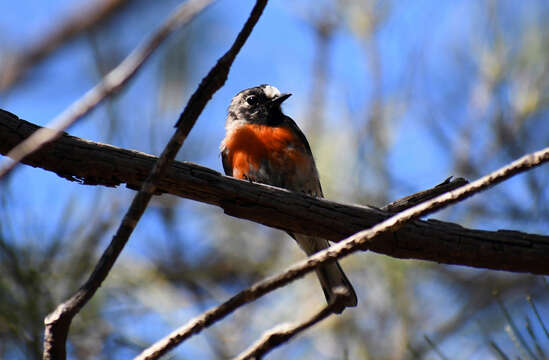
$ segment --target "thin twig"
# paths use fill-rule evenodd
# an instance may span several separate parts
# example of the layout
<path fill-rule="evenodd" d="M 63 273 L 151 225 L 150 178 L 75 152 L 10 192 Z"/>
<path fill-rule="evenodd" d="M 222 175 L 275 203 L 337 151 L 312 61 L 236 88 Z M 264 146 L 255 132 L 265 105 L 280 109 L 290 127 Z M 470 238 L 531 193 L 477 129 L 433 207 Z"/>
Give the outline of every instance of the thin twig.
<path fill-rule="evenodd" d="M 537 152 L 529 154 L 471 183 L 427 201 L 395 215 L 369 229 L 357 233 L 342 241 L 295 264 L 279 274 L 260 281 L 235 295 L 228 300 L 196 317 L 154 344 L 143 352 L 137 359 L 152 359 L 157 357 L 150 357 L 146 354 L 162 354 L 176 346 L 191 336 L 196 334 L 235 311 L 235 310 L 284 285 L 312 271 L 321 264 L 341 258 L 360 250 L 367 249 L 368 243 L 380 235 L 395 231 L 401 227 L 407 222 L 429 214 L 480 192 L 517 174 L 549 161 L 549 147 Z"/>
<path fill-rule="evenodd" d="M 214 0 L 189 0 L 177 8 L 156 32 L 127 56 L 119 65 L 112 70 L 96 85 L 57 116 L 45 127 L 36 132 L 30 137 L 21 142 L 7 154 L 10 159 L 6 159 L 0 163 L 0 180 L 6 175 L 25 157 L 59 136 L 71 125 L 88 113 L 107 97 L 122 88 L 136 73 L 148 58 L 172 32 L 192 19 L 202 10 Z"/>
<path fill-rule="evenodd" d="M 309 318 L 301 322 L 293 324 L 282 324 L 264 333 L 258 341 L 253 344 L 236 357 L 235 360 L 251 360 L 260 359 L 265 355 L 276 347 L 288 341 L 299 333 L 315 325 L 329 316 L 335 313 L 332 311 L 340 305 L 337 300 L 325 306 L 315 314 Z M 338 292 L 340 295 L 344 296 L 346 292 L 344 288 L 336 288 L 334 292 Z"/>
<path fill-rule="evenodd" d="M 127 0 L 98 0 L 94 1 L 88 1 L 86 5 L 80 6 L 70 15 L 63 19 L 56 19 L 54 28 L 48 31 L 36 42 L 26 48 L 20 50 L 14 55 L 3 53 L 3 64 L 0 68 L 0 92 L 6 91 L 22 78 L 29 69 L 49 56 L 62 46 L 79 35 L 96 27 L 101 23 L 115 15 L 132 2 Z"/>
<path fill-rule="evenodd" d="M 520 354 L 521 356 L 517 358 L 527 360 L 531 360 L 531 359 L 527 354 L 519 339 L 517 338 L 517 334 L 512 328 L 509 324 L 508 324 L 504 326 L 504 329 L 508 336 L 511 341 Z"/>
<path fill-rule="evenodd" d="M 421 355 L 421 352 L 417 351 L 411 344 L 407 342 L 406 345 L 406 347 L 411 356 L 411 359 L 416 360 L 420 360 L 424 357 L 419 356 Z"/>
<path fill-rule="evenodd" d="M 508 323 L 505 329 L 517 349 L 521 354 L 523 358 L 528 359 L 538 359 L 534 353 L 522 335 L 517 326 L 508 309 L 507 309 L 498 293 L 496 293 L 496 301 Z"/>
<path fill-rule="evenodd" d="M 455 178 L 451 176 L 446 179 L 446 180 L 432 188 L 422 191 L 413 194 L 394 201 L 382 207 L 381 210 L 393 213 L 397 213 L 412 207 L 418 204 L 434 198 L 439 195 L 455 189 L 468 183 L 467 179 L 461 178 Z"/>
<path fill-rule="evenodd" d="M 525 316 L 525 327 L 530 338 L 534 344 L 535 348 L 540 359 L 547 359 L 547 357 L 542 347 L 538 338 L 535 333 L 529 316 Z"/>
<path fill-rule="evenodd" d="M 489 343 L 491 348 L 498 356 L 499 356 L 501 360 L 508 360 L 510 359 L 496 343 L 492 340 L 491 339 Z"/>
<path fill-rule="evenodd" d="M 68 300 L 58 306 L 55 311 L 48 315 L 45 320 L 44 359 L 64 359 L 66 355 L 65 344 L 72 319 L 91 298 L 107 276 L 145 210 L 156 189 L 156 185 L 179 150 L 206 104 L 213 94 L 224 84 L 233 61 L 257 22 L 266 4 L 266 0 L 258 0 L 250 16 L 232 46 L 210 71 L 201 83 L 187 104 L 180 119 L 183 119 L 182 126 L 176 130 L 140 190 L 135 196 L 116 233 L 86 283 Z M 182 9 L 184 13 L 190 12 L 194 13 L 206 3 L 188 2 L 189 10 Z"/>
<path fill-rule="evenodd" d="M 533 311 L 547 338 L 548 340 L 549 338 L 549 332 L 537 309 L 537 308 L 531 296 L 527 296 L 527 300 L 532 308 Z"/>
<path fill-rule="evenodd" d="M 425 334 L 424 333 L 424 338 L 425 340 L 434 352 L 443 360 L 448 360 L 448 358 L 443 354 L 435 343 Z"/>

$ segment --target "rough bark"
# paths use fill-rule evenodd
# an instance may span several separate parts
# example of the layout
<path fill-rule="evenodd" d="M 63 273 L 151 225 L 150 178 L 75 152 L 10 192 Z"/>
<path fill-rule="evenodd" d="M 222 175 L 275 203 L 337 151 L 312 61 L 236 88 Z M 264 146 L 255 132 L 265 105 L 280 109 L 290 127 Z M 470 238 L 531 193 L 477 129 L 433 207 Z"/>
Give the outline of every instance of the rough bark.
<path fill-rule="evenodd" d="M 227 214 L 284 230 L 322 237 L 337 241 L 386 219 L 391 214 L 372 207 L 342 204 L 260 184 L 254 184 L 223 176 L 218 172 L 195 164 L 174 162 L 158 185 L 158 193 L 168 193 L 221 207 Z M 410 223 L 393 233 L 370 242 L 368 250 L 398 258 L 429 260 L 440 263 L 463 265 L 482 268 L 549 275 L 549 237 L 508 230 L 488 231 L 468 229 L 456 224 L 432 220 L 424 221 L 418 220 Z M 156 157 L 143 153 L 85 140 L 65 134 L 58 139 L 25 159 L 23 163 L 51 171 L 66 179 L 90 185 L 116 186 L 124 184 L 133 189 L 138 189 L 154 164 Z M 16 144 L 36 130 L 38 126 L 25 121 L 8 112 L 0 111 L 0 153 L 5 154 Z"/>

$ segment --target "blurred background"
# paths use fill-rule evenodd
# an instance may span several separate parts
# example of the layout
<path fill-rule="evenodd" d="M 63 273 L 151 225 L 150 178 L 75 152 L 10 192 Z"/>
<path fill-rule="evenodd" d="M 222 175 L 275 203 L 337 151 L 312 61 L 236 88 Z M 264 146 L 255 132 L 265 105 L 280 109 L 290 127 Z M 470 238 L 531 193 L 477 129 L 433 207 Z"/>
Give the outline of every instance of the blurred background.
<path fill-rule="evenodd" d="M 334 201 L 381 206 L 390 201 L 433 186 L 452 175 L 474 179 L 549 143 L 549 3 L 544 0 L 468 0 L 464 1 L 342 0 L 304 1 L 272 0 L 233 66 L 226 84 L 211 100 L 177 158 L 222 171 L 218 148 L 224 134 L 225 113 L 232 97 L 242 89 L 267 82 L 293 95 L 283 107 L 306 133 L 315 154 L 326 197 Z M 549 356 L 549 285 L 544 277 L 400 260 L 372 253 L 358 253 L 341 262 L 359 295 L 359 306 L 327 320 L 270 354 L 269 359 L 542 359 Z M 71 359 L 128 358 L 194 316 L 223 301 L 245 287 L 303 258 L 303 254 L 285 233 L 224 215 L 220 209 L 172 196 L 155 197 L 105 284 L 72 324 L 68 348 Z M 135 193 L 125 188 L 104 188 L 74 184 L 40 169 L 20 166 L 0 184 L 0 357 L 8 359 L 40 358 L 44 317 L 81 285 L 112 236 Z M 161 24 L 180 1 L 108 0 L 5 1 L 0 18 L 0 107 L 43 126 L 96 83 Z M 252 1 L 220 0 L 168 39 L 124 89 L 68 130 L 72 135 L 158 155 L 171 134 L 178 115 L 203 76 L 230 45 L 250 12 Z M 225 359 L 237 354 L 273 325 L 310 316 L 325 303 L 317 278 L 310 275 L 253 303 L 178 347 L 170 359 Z M 510 229 L 547 235 L 549 228 L 549 171 L 545 165 L 432 216 L 469 227 L 491 230 Z"/>

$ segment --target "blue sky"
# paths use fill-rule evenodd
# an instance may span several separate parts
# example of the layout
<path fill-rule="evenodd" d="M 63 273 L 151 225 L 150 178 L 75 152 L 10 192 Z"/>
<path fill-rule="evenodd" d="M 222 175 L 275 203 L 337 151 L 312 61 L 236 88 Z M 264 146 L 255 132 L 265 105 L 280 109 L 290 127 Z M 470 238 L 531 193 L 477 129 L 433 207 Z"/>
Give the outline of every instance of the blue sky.
<path fill-rule="evenodd" d="M 453 174 L 454 168 L 424 123 L 431 111 L 430 104 L 442 104 L 445 95 L 464 83 L 466 89 L 475 74 L 468 63 L 460 64 L 456 55 L 470 47 L 477 31 L 482 28 L 481 9 L 476 1 L 421 1 L 395 3 L 388 20 L 380 30 L 377 40 L 383 77 L 381 93 L 394 101 L 394 120 L 390 123 L 393 145 L 387 159 L 397 183 L 389 192 L 395 198 L 433 186 Z M 216 3 L 194 22 L 170 38 L 113 102 L 122 131 L 112 139 L 106 139 L 107 114 L 105 103 L 67 131 L 73 135 L 157 155 L 173 131 L 172 127 L 184 104 L 201 79 L 229 46 L 249 14 L 251 2 L 223 0 Z M 226 85 L 216 93 L 199 119 L 178 159 L 196 162 L 222 172 L 217 146 L 223 138 L 226 109 L 233 95 L 242 89 L 264 83 L 275 85 L 282 91 L 295 94 L 284 104 L 285 110 L 303 129 L 313 125 L 306 119 L 311 93 L 312 66 L 314 59 L 314 34 L 300 14 L 314 9 L 313 2 L 273 0 L 233 65 Z M 31 71 L 28 78 L 8 93 L 0 94 L 0 107 L 43 126 L 95 84 L 100 77 L 95 67 L 89 39 L 80 37 L 63 48 Z M 54 232 L 72 195 L 78 194 L 73 213 L 85 215 L 91 205 L 100 198 L 104 206 L 115 203 L 121 217 L 134 193 L 126 188 L 101 189 L 70 183 L 50 173 L 20 165 L 6 184 L 15 196 L 10 197 L 14 227 L 36 229 L 39 233 L 50 234 Z M 327 133 L 336 138 L 364 119 L 371 109 L 367 101 L 373 92 L 370 74 L 364 64 L 368 60 L 363 50 L 364 44 L 347 26 L 335 32 L 329 56 L 329 83 L 325 108 Z M 86 1 L 57 0 L 48 2 L 27 0 L 8 3 L 9 9 L 0 15 L 0 52 L 31 44 L 56 25 L 56 20 L 80 8 Z M 110 51 L 120 60 L 158 26 L 179 2 L 170 0 L 155 3 L 153 11 L 129 12 L 96 36 L 102 51 Z M 204 33 L 201 43 L 190 47 L 196 54 L 178 105 L 162 108 L 158 96 L 164 51 L 183 37 L 194 32 Z M 345 162 L 345 139 L 334 143 L 333 158 L 320 175 L 330 183 L 328 197 L 333 200 L 354 202 L 352 196 L 342 190 L 347 182 L 364 180 L 366 188 L 369 175 L 375 181 L 376 174 L 353 173 Z M 126 249 L 132 256 L 146 258 L 150 248 L 149 241 L 164 230 L 153 203 Z M 205 219 L 202 214 L 209 206 L 178 200 L 178 216 L 189 221 L 178 223 L 177 230 L 185 241 L 199 236 Z M 449 129 L 467 121 L 469 99 L 464 95 L 445 107 Z M 489 229 L 504 227 L 533 232 L 548 231 L 549 225 L 538 222 L 534 224 L 510 223 L 497 219 L 479 224 L 472 219 L 470 224 Z M 532 207 L 522 179 L 514 179 L 504 186 L 512 196 Z M 509 12 L 518 11 L 535 15 L 540 2 L 533 1 L 519 10 L 508 1 Z M 410 76 L 426 76 L 407 89 L 410 97 L 403 99 L 405 79 Z M 321 139 L 312 147 L 316 154 L 325 154 Z M 206 245 L 192 250 L 198 254 L 216 243 L 206 240 Z M 40 244 L 40 239 L 25 236 L 21 230 L 21 240 Z M 505 164 L 496 158 L 485 173 Z M 152 325 L 145 336 L 155 338 L 159 331 Z M 200 345 L 180 350 L 191 357 Z M 489 129 L 479 127 L 479 137 L 488 136 Z M 186 318 L 197 309 L 185 309 L 181 318 Z M 406 101 L 405 110 L 400 114 L 399 105 Z M 159 326 L 163 331 L 170 328 L 161 321 Z M 217 209 L 211 216 L 222 215 Z M 436 294 L 436 287 L 426 288 Z M 452 149 L 460 144 L 448 144 Z M 342 168 L 332 169 L 339 163 Z"/>

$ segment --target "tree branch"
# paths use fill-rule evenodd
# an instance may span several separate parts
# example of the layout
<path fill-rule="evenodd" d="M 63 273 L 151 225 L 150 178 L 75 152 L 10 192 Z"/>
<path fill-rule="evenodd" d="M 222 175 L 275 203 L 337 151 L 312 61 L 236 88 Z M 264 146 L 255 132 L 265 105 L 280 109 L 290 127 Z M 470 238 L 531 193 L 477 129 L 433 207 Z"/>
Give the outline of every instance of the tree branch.
<path fill-rule="evenodd" d="M 230 314 L 239 308 L 274 290 L 279 288 L 314 270 L 319 265 L 342 258 L 361 249 L 367 249 L 370 243 L 380 236 L 394 232 L 403 227 L 409 221 L 428 214 L 478 193 L 517 174 L 549 161 L 549 147 L 539 151 L 525 156 L 471 183 L 449 192 L 397 214 L 370 228 L 359 232 L 338 243 L 295 264 L 282 273 L 263 280 L 240 292 L 228 300 L 196 317 L 154 344 L 143 352 L 137 359 L 154 359 L 206 328 Z"/>
<path fill-rule="evenodd" d="M 55 28 L 50 31 L 36 43 L 25 49 L 20 50 L 15 55 L 5 54 L 7 58 L 7 62 L 0 69 L 0 92 L 4 92 L 22 78 L 25 73 L 33 66 L 49 56 L 60 47 L 80 34 L 93 28 L 103 21 L 117 13 L 131 2 L 127 0 L 98 0 L 84 6 L 80 6 L 74 13 L 57 23 Z"/>
<path fill-rule="evenodd" d="M 167 193 L 221 207 L 227 214 L 284 230 L 322 237 L 336 242 L 386 219 L 390 214 L 371 207 L 341 204 L 324 199 L 319 199 L 262 184 L 254 184 L 221 175 L 216 171 L 190 163 L 174 162 L 168 169 L 165 176 L 158 184 L 157 193 Z M 408 258 L 433 261 L 440 263 L 462 265 L 499 270 L 549 275 L 549 237 L 507 230 L 489 231 L 467 229 L 455 224 L 433 220 L 425 221 L 416 220 L 393 233 L 370 242 L 368 250 L 398 258 Z M 24 160 L 26 164 L 51 171 L 66 179 L 92 185 L 116 186 L 125 183 L 130 188 L 138 190 L 157 158 L 151 155 L 73 137 L 65 134 Z M 18 118 L 14 115 L 0 110 L 0 154 L 6 154 L 12 146 L 35 131 L 39 127 Z"/>
<path fill-rule="evenodd" d="M 112 70 L 96 85 L 62 112 L 45 127 L 12 148 L 8 154 L 9 158 L 0 163 L 0 179 L 10 172 L 24 157 L 35 151 L 45 144 L 60 136 L 63 131 L 87 114 L 107 97 L 119 90 L 133 77 L 149 57 L 170 34 L 180 26 L 190 21 L 198 13 L 214 0 L 189 0 L 178 7 L 153 35 L 133 51 L 116 67 Z"/>
<path fill-rule="evenodd" d="M 258 0 L 248 19 L 230 49 L 225 53 L 202 81 L 191 97 L 180 117 L 181 124 L 169 141 L 160 157 L 156 162 L 133 200 L 113 238 L 86 282 L 73 296 L 59 306 L 45 318 L 44 359 L 64 359 L 66 355 L 65 344 L 72 319 L 93 296 L 110 271 L 143 214 L 149 202 L 157 188 L 157 184 L 176 155 L 211 96 L 223 85 L 227 78 L 231 65 L 260 17 L 266 4 L 267 0 Z M 180 10 L 182 17 L 190 19 L 210 1 L 187 1 Z"/>
<path fill-rule="evenodd" d="M 304 331 L 315 325 L 329 316 L 335 313 L 332 311 L 338 307 L 337 301 L 334 301 L 324 307 L 310 318 L 295 324 L 282 324 L 268 331 L 255 343 L 236 357 L 235 360 L 251 360 L 260 359 L 265 355 L 276 347 L 288 341 L 299 333 Z M 345 294 L 345 289 L 335 288 L 335 293 L 340 292 L 341 296 Z"/>
<path fill-rule="evenodd" d="M 416 205 L 436 197 L 447 192 L 455 189 L 468 183 L 467 179 L 461 178 L 454 178 L 451 176 L 441 183 L 430 189 L 425 190 L 394 201 L 382 207 L 381 210 L 391 213 L 397 213 L 412 207 Z"/>

